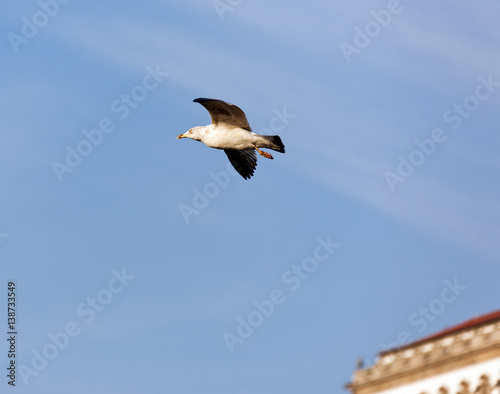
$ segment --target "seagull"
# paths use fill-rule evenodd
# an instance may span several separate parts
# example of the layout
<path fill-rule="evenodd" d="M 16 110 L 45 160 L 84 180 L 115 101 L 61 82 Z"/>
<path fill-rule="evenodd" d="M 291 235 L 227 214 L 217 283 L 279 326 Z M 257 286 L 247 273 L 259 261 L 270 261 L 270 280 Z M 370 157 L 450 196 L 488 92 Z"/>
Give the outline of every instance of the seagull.
<path fill-rule="evenodd" d="M 273 159 L 272 155 L 258 148 L 271 149 L 285 154 L 285 148 L 279 136 L 265 136 L 252 132 L 244 112 L 238 106 L 216 99 L 202 98 L 198 98 L 192 101 L 202 105 L 207 109 L 210 114 L 212 122 L 210 125 L 193 127 L 186 132 L 177 136 L 177 139 L 188 138 L 202 142 L 212 148 L 223 149 L 232 165 L 241 176 L 245 179 L 251 178 L 257 165 L 257 156 L 255 150 L 262 156 L 269 159 Z"/>

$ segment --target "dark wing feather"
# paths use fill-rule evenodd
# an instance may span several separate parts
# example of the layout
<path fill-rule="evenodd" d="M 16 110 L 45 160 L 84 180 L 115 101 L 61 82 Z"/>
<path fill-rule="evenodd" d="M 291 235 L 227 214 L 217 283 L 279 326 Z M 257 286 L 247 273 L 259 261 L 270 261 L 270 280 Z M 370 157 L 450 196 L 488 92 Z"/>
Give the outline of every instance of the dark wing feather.
<path fill-rule="evenodd" d="M 240 108 L 235 105 L 220 100 L 204 98 L 198 98 L 192 101 L 199 103 L 205 107 L 210 114 L 213 124 L 225 124 L 245 129 L 251 132 L 251 129 L 245 114 Z"/>
<path fill-rule="evenodd" d="M 230 162 L 239 174 L 245 179 L 250 179 L 252 176 L 257 165 L 257 157 L 254 149 L 237 150 L 233 149 L 225 149 L 224 151 L 228 157 Z"/>

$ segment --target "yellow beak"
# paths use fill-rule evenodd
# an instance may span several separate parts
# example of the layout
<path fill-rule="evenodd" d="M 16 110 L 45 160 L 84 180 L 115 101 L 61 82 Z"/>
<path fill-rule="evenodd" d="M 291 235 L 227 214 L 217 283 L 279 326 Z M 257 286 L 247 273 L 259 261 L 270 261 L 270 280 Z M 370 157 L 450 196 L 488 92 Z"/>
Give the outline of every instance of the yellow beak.
<path fill-rule="evenodd" d="M 181 134 L 177 136 L 176 139 L 180 139 L 185 138 L 185 135 L 183 134 Z"/>

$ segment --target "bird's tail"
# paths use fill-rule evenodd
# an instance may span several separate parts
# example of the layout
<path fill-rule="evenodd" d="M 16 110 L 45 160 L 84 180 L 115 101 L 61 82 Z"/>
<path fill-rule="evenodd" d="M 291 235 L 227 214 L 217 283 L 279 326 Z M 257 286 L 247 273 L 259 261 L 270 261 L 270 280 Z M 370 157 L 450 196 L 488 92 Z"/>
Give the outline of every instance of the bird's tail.
<path fill-rule="evenodd" d="M 285 153 L 285 147 L 281 139 L 278 135 L 273 135 L 275 136 L 261 136 L 267 141 L 266 146 L 262 146 L 265 148 L 271 149 L 282 153 Z"/>

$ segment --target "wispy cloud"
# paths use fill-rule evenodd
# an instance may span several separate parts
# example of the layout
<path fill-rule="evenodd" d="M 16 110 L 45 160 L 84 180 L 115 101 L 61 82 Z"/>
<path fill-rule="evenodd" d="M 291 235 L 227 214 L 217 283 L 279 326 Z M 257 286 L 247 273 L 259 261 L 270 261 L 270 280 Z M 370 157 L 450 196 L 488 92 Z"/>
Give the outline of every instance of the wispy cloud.
<path fill-rule="evenodd" d="M 493 260 L 500 258 L 500 250 L 498 249 L 500 205 L 495 198 L 482 189 L 464 190 L 462 185 L 457 185 L 440 179 L 442 172 L 439 168 L 425 172 L 409 180 L 400 191 L 391 195 L 382 177 L 384 169 L 383 162 L 359 154 L 328 152 L 322 151 L 321 146 L 315 146 L 309 153 L 298 158 L 297 166 L 306 170 L 309 176 L 336 192 L 343 193 L 387 213 L 396 218 L 419 228 L 435 237 L 458 248 L 465 248 L 485 258 Z M 310 160 L 311 155 L 320 153 L 320 160 Z M 439 172 L 439 176 L 432 176 L 433 172 Z M 439 167 L 439 162 L 433 164 Z"/>

